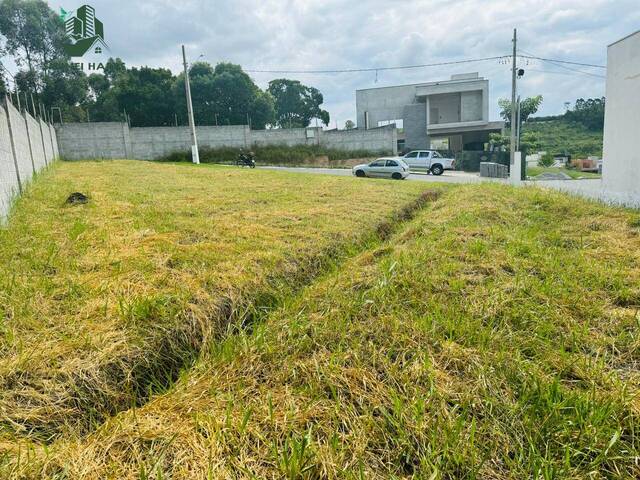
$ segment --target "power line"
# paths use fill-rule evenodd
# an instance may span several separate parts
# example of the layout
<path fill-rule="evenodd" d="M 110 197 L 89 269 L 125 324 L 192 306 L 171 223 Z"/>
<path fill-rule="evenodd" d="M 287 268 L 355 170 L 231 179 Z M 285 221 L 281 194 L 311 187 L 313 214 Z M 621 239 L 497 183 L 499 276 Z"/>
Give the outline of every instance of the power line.
<path fill-rule="evenodd" d="M 606 69 L 606 66 L 586 63 L 577 62 L 545 58 L 532 55 L 519 55 L 520 57 L 530 59 L 534 59 L 549 62 L 561 64 L 565 64 L 581 66 L 596 68 Z"/>
<path fill-rule="evenodd" d="M 283 74 L 323 74 L 346 73 L 371 72 L 413 69 L 462 64 L 498 60 L 509 57 L 506 55 L 480 58 L 423 64 L 385 67 L 370 67 L 364 68 L 342 69 L 312 70 L 284 70 L 276 69 L 272 70 L 266 69 L 245 69 L 244 71 L 248 73 L 260 73 Z"/>
<path fill-rule="evenodd" d="M 584 75 L 593 77 L 597 78 L 606 79 L 606 76 L 601 75 L 583 71 L 563 65 L 562 63 L 568 63 L 565 62 L 547 59 L 543 59 L 539 57 L 537 57 L 533 54 L 524 50 L 520 50 L 529 55 L 521 55 L 522 58 L 533 58 L 541 60 L 546 63 L 566 70 Z M 568 64 L 574 64 L 577 62 L 572 62 Z M 547 72 L 550 73 L 555 73 L 553 72 Z"/>

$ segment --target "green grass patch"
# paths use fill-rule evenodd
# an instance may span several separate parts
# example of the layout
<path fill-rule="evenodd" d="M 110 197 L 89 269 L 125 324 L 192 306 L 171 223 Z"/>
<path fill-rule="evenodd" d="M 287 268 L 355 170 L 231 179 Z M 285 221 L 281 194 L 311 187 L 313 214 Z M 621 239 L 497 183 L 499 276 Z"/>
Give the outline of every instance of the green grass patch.
<path fill-rule="evenodd" d="M 4 469 L 12 475 L 135 478 L 380 478 L 465 479 L 638 478 L 638 373 L 640 286 L 640 236 L 635 212 L 612 208 L 541 189 L 486 184 L 451 188 L 381 241 L 373 242 L 299 292 L 288 297 L 249 328 L 238 330 L 213 343 L 171 389 L 140 408 L 121 413 L 83 439 L 63 438 L 45 451 L 33 451 L 29 461 L 8 463 Z"/>
<path fill-rule="evenodd" d="M 563 173 L 571 177 L 571 179 L 586 179 L 601 178 L 601 174 L 590 172 L 582 172 L 578 170 L 574 169 L 565 168 L 557 167 L 535 167 L 527 166 L 526 174 L 530 177 L 534 177 L 543 173 Z"/>

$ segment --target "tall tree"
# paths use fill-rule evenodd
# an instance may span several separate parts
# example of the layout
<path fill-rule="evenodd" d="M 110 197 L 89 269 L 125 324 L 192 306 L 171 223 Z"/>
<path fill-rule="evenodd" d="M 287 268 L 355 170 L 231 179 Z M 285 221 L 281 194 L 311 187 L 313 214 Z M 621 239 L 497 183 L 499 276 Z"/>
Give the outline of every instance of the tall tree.
<path fill-rule="evenodd" d="M 20 67 L 26 68 L 31 75 L 31 80 L 36 84 L 31 87 L 39 90 L 41 77 L 47 73 L 53 60 L 64 58 L 68 58 L 64 50 L 64 46 L 67 41 L 63 24 L 59 16 L 42 0 L 0 0 L 0 32 L 6 39 L 6 52 L 14 57 L 16 64 Z"/>
<path fill-rule="evenodd" d="M 114 96 L 120 111 L 125 110 L 131 119 L 131 123 L 136 126 L 154 126 L 171 125 L 174 121 L 174 114 L 176 110 L 175 99 L 173 95 L 174 78 L 170 70 L 162 68 L 141 67 L 128 69 L 126 73 L 117 76 L 114 84 L 109 93 Z"/>
<path fill-rule="evenodd" d="M 603 129 L 604 125 L 605 101 L 605 97 L 600 98 L 578 99 L 575 103 L 574 108 L 567 111 L 563 117 L 567 120 L 583 124 L 587 129 L 595 131 Z"/>
<path fill-rule="evenodd" d="M 320 108 L 323 102 L 323 96 L 316 88 L 303 85 L 298 80 L 282 79 L 278 79 L 270 81 L 267 91 L 275 98 L 276 122 L 281 127 L 307 127 L 313 118 L 319 118 L 325 125 L 329 124 L 330 118 L 328 112 Z"/>
<path fill-rule="evenodd" d="M 535 96 L 526 98 L 520 102 L 520 122 L 526 122 L 530 116 L 536 113 L 542 103 L 543 99 L 542 95 Z M 502 98 L 497 101 L 500 108 L 500 115 L 505 121 L 510 128 L 511 125 L 511 115 L 512 103 L 510 99 Z"/>
<path fill-rule="evenodd" d="M 68 121 L 82 121 L 86 120 L 86 103 L 88 99 L 89 85 L 86 75 L 64 58 L 61 58 L 50 62 L 47 72 L 42 78 L 42 89 L 39 97 L 48 110 L 52 107 L 57 107 L 61 108 L 64 118 Z"/>
<path fill-rule="evenodd" d="M 217 121 L 219 125 L 243 125 L 250 121 L 253 128 L 260 129 L 274 121 L 273 101 L 271 97 L 262 92 L 249 76 L 242 69 L 239 65 L 228 63 L 218 63 L 215 68 L 205 62 L 196 62 L 191 66 L 189 71 L 191 91 L 195 123 L 201 125 L 213 125 Z M 180 74 L 177 79 L 174 89 L 177 105 L 178 115 L 182 123 L 186 123 L 186 105 L 184 81 L 184 75 Z"/>

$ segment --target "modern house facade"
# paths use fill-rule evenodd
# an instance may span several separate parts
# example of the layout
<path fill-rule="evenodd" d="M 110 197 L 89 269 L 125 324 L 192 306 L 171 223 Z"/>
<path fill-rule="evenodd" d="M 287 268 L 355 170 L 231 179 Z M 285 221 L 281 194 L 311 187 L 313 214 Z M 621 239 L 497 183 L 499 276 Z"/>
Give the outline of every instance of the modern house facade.
<path fill-rule="evenodd" d="M 452 75 L 450 80 L 425 83 L 356 90 L 357 127 L 361 129 L 368 129 L 391 123 L 402 124 L 406 149 L 429 149 L 434 140 L 448 140 L 448 148 L 453 151 L 472 150 L 482 150 L 489 139 L 489 133 L 500 133 L 504 127 L 504 122 L 489 121 L 489 82 L 475 73 Z"/>
<path fill-rule="evenodd" d="M 610 200 L 634 206 L 640 206 L 640 150 L 637 143 L 640 133 L 640 30 L 610 45 L 607 52 L 607 70 L 603 160 L 603 187 L 606 195 Z"/>

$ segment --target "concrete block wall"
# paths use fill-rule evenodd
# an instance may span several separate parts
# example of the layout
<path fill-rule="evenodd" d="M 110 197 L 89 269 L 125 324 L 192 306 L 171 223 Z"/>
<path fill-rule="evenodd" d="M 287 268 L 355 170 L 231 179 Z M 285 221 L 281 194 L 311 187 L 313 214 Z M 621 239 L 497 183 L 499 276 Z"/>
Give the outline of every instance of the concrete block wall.
<path fill-rule="evenodd" d="M 56 127 L 61 156 L 70 159 L 130 158 L 144 160 L 156 159 L 174 152 L 189 152 L 191 144 L 189 127 L 151 127 L 129 128 L 126 123 L 83 123 L 81 124 L 65 124 Z M 222 147 L 249 148 L 253 146 L 278 145 L 318 145 L 326 147 L 347 150 L 367 150 L 377 152 L 396 152 L 397 132 L 394 126 L 388 126 L 366 130 L 325 131 L 316 127 L 306 128 L 259 130 L 252 130 L 247 126 L 203 126 L 195 128 L 199 146 L 213 148 Z"/>
<path fill-rule="evenodd" d="M 10 208 L 11 202 L 14 197 L 19 191 L 19 186 L 11 144 L 11 140 L 8 120 L 6 110 L 0 106 L 0 221 L 3 221 Z"/>
<path fill-rule="evenodd" d="M 42 134 L 42 139 L 45 155 L 45 159 L 47 165 L 53 160 L 52 144 L 50 132 L 49 125 L 45 123 L 41 118 L 40 121 L 40 127 Z"/>
<path fill-rule="evenodd" d="M 27 129 L 30 143 L 33 162 L 33 172 L 38 171 L 47 165 L 43 143 L 42 134 L 39 122 L 29 115 L 27 115 L 26 118 Z"/>
<path fill-rule="evenodd" d="M 5 105 L 0 104 L 0 224 L 5 221 L 13 200 L 26 186 L 31 180 L 34 174 L 56 158 L 58 149 L 53 127 L 43 121 L 34 119 L 30 114 L 20 112 L 8 101 Z"/>
<path fill-rule="evenodd" d="M 131 157 L 131 152 L 126 149 L 127 142 L 126 138 L 129 133 L 128 124 L 117 122 L 98 122 L 94 123 L 78 123 L 66 124 L 56 127 L 58 141 L 61 157 L 69 159 L 122 159 Z"/>
<path fill-rule="evenodd" d="M 397 154 L 397 131 L 395 125 L 390 125 L 366 130 L 361 129 L 347 130 L 338 130 L 321 132 L 321 143 L 324 147 L 345 150 L 367 150 L 373 152 Z"/>

